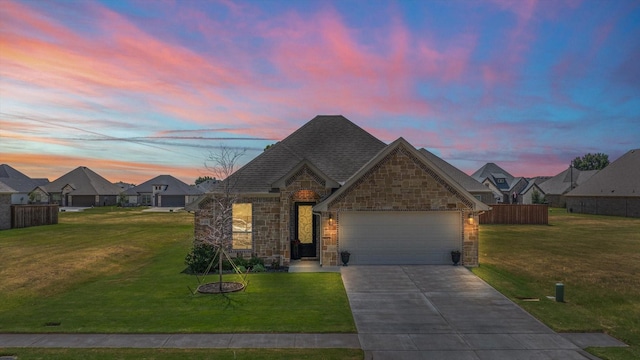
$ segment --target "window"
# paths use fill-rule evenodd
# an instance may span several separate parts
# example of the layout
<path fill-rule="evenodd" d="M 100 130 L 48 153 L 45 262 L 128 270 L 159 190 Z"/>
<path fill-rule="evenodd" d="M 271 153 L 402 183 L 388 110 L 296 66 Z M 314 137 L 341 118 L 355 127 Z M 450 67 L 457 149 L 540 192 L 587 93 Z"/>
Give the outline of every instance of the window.
<path fill-rule="evenodd" d="M 232 209 L 232 221 L 233 225 L 232 242 L 232 249 L 237 250 L 248 250 L 252 249 L 252 203 L 239 203 L 237 204 L 233 204 Z"/>
<path fill-rule="evenodd" d="M 504 178 L 497 178 L 496 180 L 498 184 L 504 184 L 506 182 Z"/>
<path fill-rule="evenodd" d="M 151 195 L 147 194 L 143 194 L 142 196 L 141 203 L 143 205 L 150 205 L 151 203 Z"/>

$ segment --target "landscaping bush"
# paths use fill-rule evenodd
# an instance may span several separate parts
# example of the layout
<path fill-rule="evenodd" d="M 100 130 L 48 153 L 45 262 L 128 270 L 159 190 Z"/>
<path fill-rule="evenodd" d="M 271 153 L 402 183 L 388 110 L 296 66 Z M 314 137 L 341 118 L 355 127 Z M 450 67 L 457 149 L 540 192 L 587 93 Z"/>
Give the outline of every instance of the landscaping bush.
<path fill-rule="evenodd" d="M 196 243 L 185 257 L 185 265 L 187 265 L 187 272 L 200 274 L 204 273 L 214 257 L 216 249 L 213 245 L 205 243 Z M 261 266 L 264 270 L 264 261 L 255 255 L 248 259 L 241 257 L 237 257 L 232 259 L 236 266 L 242 269 L 252 268 L 253 269 L 257 266 Z M 223 271 L 229 271 L 233 270 L 233 267 L 229 260 L 225 259 L 223 261 Z M 218 266 L 217 259 L 214 260 L 211 271 L 216 271 Z"/>
<path fill-rule="evenodd" d="M 213 245 L 205 243 L 195 243 L 190 252 L 186 255 L 185 260 L 185 265 L 187 265 L 189 273 L 204 273 L 211 262 L 215 254 L 215 249 Z"/>

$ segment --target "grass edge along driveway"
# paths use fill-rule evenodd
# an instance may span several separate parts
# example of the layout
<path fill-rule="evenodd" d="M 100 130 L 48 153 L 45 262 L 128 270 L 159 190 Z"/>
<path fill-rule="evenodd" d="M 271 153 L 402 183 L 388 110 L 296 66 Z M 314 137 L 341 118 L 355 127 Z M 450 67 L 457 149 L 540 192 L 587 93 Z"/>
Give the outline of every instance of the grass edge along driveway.
<path fill-rule="evenodd" d="M 629 348 L 590 348 L 589 352 L 606 359 L 640 359 L 640 273 L 640 219 L 576 214 L 569 214 L 563 209 L 551 209 L 549 226 L 495 225 L 480 225 L 480 266 L 472 271 L 547 325 L 559 332 L 585 332 L 600 331 L 605 332 L 628 344 Z M 565 303 L 557 303 L 546 296 L 553 296 L 556 282 L 562 282 L 565 286 Z M 523 299 L 539 299 L 539 301 L 523 301 Z"/>

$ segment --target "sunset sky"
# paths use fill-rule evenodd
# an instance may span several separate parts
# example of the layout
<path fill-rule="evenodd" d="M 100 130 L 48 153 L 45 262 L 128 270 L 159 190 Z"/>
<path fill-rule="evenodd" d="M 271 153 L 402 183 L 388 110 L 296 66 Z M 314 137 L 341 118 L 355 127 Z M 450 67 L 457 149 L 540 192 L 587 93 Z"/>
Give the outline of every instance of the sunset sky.
<path fill-rule="evenodd" d="M 161 174 L 170 174 L 190 184 L 199 176 L 211 175 L 204 166 L 207 156 L 222 146 L 246 148 L 243 164 L 260 154 L 265 146 L 282 139 L 318 114 L 341 114 L 388 144 L 401 136 L 418 148 L 424 147 L 470 174 L 488 162 L 494 162 L 515 176 L 555 175 L 567 167 L 572 159 L 590 152 L 606 152 L 612 162 L 631 148 L 640 148 L 640 1 L 519 0 L 511 1 L 304 1 L 206 1 L 156 0 L 124 1 L 0 0 L 0 163 L 6 163 L 29 176 L 53 180 L 79 166 L 86 166 L 110 180 L 140 183 Z"/>

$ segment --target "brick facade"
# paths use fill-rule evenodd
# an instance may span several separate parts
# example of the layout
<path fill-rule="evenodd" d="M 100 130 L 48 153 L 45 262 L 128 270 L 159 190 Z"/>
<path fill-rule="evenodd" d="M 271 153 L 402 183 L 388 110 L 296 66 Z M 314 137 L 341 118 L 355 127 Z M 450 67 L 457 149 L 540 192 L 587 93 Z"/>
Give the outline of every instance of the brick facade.
<path fill-rule="evenodd" d="M 478 221 L 477 216 L 471 224 L 467 221 L 472 205 L 469 201 L 459 194 L 432 170 L 428 168 L 419 160 L 413 157 L 411 153 L 400 147 L 378 163 L 340 196 L 328 205 L 328 212 L 322 217 L 322 260 L 325 265 L 338 265 L 339 244 L 338 229 L 341 211 L 454 211 L 459 212 L 463 230 L 461 241 L 463 245 L 463 252 L 462 263 L 467 266 L 478 266 Z"/>
<path fill-rule="evenodd" d="M 328 266 L 339 265 L 339 241 L 338 234 L 340 211 L 451 211 L 459 213 L 462 226 L 461 242 L 462 246 L 462 264 L 469 266 L 478 266 L 478 217 L 469 222 L 468 218 L 474 204 L 411 152 L 400 146 L 386 156 L 328 205 L 328 211 L 322 213 L 316 239 L 318 246 L 317 253 L 322 264 Z M 322 177 L 307 166 L 303 166 L 300 170 L 286 179 L 279 192 L 252 196 L 248 195 L 239 197 L 236 202 L 253 203 L 253 250 L 240 251 L 239 254 L 254 254 L 264 259 L 267 264 L 276 261 L 283 265 L 288 265 L 290 261 L 290 242 L 295 231 L 295 205 L 300 202 L 317 203 L 331 194 L 333 189 L 328 188 Z M 198 240 L 206 237 L 213 211 L 214 201 L 205 200 L 200 202 L 195 218 L 195 235 Z"/>

